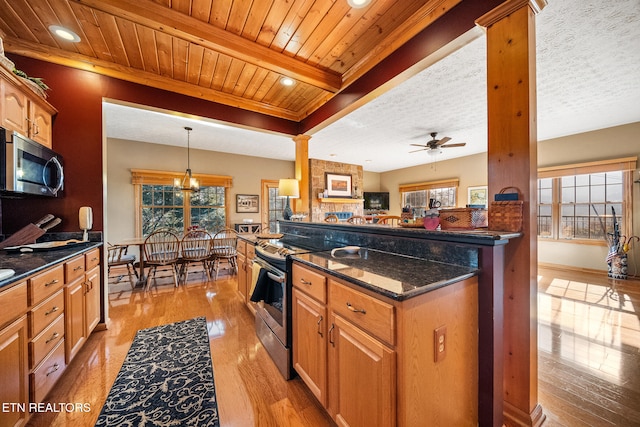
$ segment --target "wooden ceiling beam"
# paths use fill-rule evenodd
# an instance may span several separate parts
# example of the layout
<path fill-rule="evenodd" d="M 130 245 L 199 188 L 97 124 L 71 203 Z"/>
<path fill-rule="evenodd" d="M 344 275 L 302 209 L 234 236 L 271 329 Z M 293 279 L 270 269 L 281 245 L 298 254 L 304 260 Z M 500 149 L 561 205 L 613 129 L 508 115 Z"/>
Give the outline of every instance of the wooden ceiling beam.
<path fill-rule="evenodd" d="M 4 47 L 7 52 L 60 65 L 92 72 L 126 81 L 206 100 L 297 122 L 303 117 L 297 112 L 276 107 L 267 104 L 245 99 L 241 97 L 197 85 L 179 81 L 141 70 L 134 69 L 83 55 L 16 39 L 12 37 L 4 38 Z"/>
<path fill-rule="evenodd" d="M 338 92 L 342 86 L 342 77 L 337 73 L 318 69 L 310 65 L 273 50 L 187 15 L 172 10 L 157 3 L 147 0 L 111 0 L 107 2 L 100 0 L 69 0 L 74 2 L 139 24 L 221 53 L 240 60 L 253 64 L 334 93 Z"/>

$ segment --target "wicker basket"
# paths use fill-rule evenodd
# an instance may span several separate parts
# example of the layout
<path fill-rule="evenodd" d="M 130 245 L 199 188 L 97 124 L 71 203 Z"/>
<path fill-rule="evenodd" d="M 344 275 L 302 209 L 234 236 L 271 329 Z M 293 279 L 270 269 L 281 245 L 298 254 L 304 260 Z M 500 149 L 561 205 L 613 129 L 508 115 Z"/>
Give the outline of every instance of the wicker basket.
<path fill-rule="evenodd" d="M 521 200 L 505 200 L 503 201 L 494 201 L 490 203 L 489 212 L 489 222 L 492 230 L 514 232 L 519 232 L 522 230 L 523 218 L 523 206 L 524 202 Z M 517 192 L 519 198 L 520 191 L 515 187 L 506 187 L 499 191 L 499 194 L 505 194 L 505 191 L 510 188 L 514 188 Z"/>
<path fill-rule="evenodd" d="M 471 208 L 457 208 L 455 209 L 441 209 L 439 218 L 441 230 L 468 230 L 487 227 L 488 225 L 487 209 Z"/>

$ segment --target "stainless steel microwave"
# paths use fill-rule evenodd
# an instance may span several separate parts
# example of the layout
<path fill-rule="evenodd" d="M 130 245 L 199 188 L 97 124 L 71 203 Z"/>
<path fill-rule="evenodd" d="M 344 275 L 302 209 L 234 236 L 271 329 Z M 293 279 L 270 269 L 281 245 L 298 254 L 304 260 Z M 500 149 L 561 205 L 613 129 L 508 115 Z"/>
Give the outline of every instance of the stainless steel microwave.
<path fill-rule="evenodd" d="M 15 195 L 36 195 L 54 197 L 59 197 L 63 188 L 64 180 L 63 160 L 61 156 L 48 148 L 14 131 L 10 132 L 4 129 L 0 128 L 0 175 L 0 189 L 4 195 L 10 194 Z"/>

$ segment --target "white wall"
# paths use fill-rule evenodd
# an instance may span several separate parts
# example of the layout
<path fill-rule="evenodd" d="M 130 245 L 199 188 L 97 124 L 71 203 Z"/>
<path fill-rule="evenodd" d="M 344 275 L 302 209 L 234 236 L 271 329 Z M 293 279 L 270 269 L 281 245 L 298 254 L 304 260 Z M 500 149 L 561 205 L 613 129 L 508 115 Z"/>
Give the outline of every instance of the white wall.
<path fill-rule="evenodd" d="M 186 152 L 185 148 L 115 139 L 107 139 L 107 204 L 105 240 L 114 243 L 135 236 L 134 223 L 134 191 L 131 182 L 131 169 L 144 169 L 183 172 L 186 168 Z M 230 200 L 231 206 L 229 210 L 230 224 L 241 222 L 245 218 L 250 218 L 259 224 L 261 213 L 235 213 L 235 194 L 256 194 L 261 196 L 261 179 L 276 180 L 283 177 L 293 176 L 295 171 L 294 162 L 192 149 L 190 154 L 191 168 L 194 173 L 203 173 L 233 176 L 233 186 L 230 191 Z"/>
<path fill-rule="evenodd" d="M 388 191 L 390 195 L 390 215 L 400 215 L 402 206 L 399 191 L 399 185 L 405 184 L 443 180 L 448 179 L 459 179 L 458 207 L 464 207 L 467 203 L 467 188 L 470 187 L 487 185 L 487 152 L 474 155 L 443 161 L 430 162 L 423 165 L 381 173 L 380 191 Z M 425 155 L 426 159 L 433 159 Z"/>
<path fill-rule="evenodd" d="M 635 156 L 640 157 L 640 122 L 626 125 L 538 142 L 538 166 L 543 167 Z M 451 178 L 459 178 L 459 189 L 458 206 L 463 207 L 467 202 L 467 187 L 473 186 L 487 185 L 487 157 L 484 153 L 476 155 L 387 172 L 380 174 L 379 191 L 390 191 L 391 214 L 399 214 L 401 210 L 401 203 L 398 189 L 400 184 L 440 180 Z M 606 270 L 605 260 L 607 249 L 604 245 L 583 245 L 540 239 L 538 247 L 538 261 L 542 263 L 557 264 L 589 269 Z M 640 183 L 633 185 L 633 235 L 640 235 Z M 640 243 L 629 254 L 629 274 L 640 274 L 636 267 L 640 269 Z M 638 180 L 640 175 L 637 169 L 633 180 Z M 367 176 L 365 174 L 365 188 L 368 187 Z M 632 234 L 625 230 L 626 235 Z"/>
<path fill-rule="evenodd" d="M 538 149 L 538 161 L 539 167 L 543 167 L 626 157 L 640 157 L 640 122 L 539 142 Z M 590 269 L 606 270 L 605 258 L 607 253 L 607 247 L 601 246 L 579 245 L 557 241 L 553 242 L 540 239 L 538 246 L 538 262 L 543 263 L 558 264 Z M 629 234 L 640 235 L 640 184 L 633 183 L 633 234 L 628 230 L 623 230 L 623 234 Z M 640 274 L 640 245 L 628 253 L 629 261 L 629 274 Z M 639 173 L 637 169 L 634 174 L 634 180 L 638 180 Z"/>

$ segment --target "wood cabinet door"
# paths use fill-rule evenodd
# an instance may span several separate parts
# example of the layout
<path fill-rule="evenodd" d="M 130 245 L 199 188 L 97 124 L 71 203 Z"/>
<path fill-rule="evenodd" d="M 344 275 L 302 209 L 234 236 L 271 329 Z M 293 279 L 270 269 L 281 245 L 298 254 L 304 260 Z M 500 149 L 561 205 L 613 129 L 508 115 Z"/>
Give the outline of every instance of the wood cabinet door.
<path fill-rule="evenodd" d="M 329 357 L 330 373 L 330 412 L 339 426 L 387 426 L 392 427 L 396 425 L 396 355 L 394 351 L 339 316 L 332 314 Z"/>
<path fill-rule="evenodd" d="M 65 358 L 68 365 L 85 341 L 85 305 L 84 301 L 85 297 L 85 292 L 84 277 L 80 277 L 65 287 Z"/>
<path fill-rule="evenodd" d="M 323 406 L 327 408 L 327 330 L 326 307 L 294 287 L 292 296 L 293 352 L 293 363 L 296 371 Z"/>
<path fill-rule="evenodd" d="M 249 302 L 251 296 L 250 294 L 252 289 L 253 267 L 253 260 L 246 256 L 245 263 L 245 267 L 246 265 L 245 272 L 246 270 L 245 279 L 245 284 L 246 294 L 245 303 Z"/>
<path fill-rule="evenodd" d="M 101 284 L 99 271 L 99 267 L 95 267 L 86 273 L 84 282 L 85 290 L 85 330 L 84 328 L 85 337 L 88 337 L 100 321 L 100 308 Z"/>
<path fill-rule="evenodd" d="M 52 115 L 36 103 L 31 103 L 31 116 L 30 137 L 37 142 L 47 147 L 52 148 Z"/>
<path fill-rule="evenodd" d="M 10 408 L 6 411 L 0 411 L 0 425 L 13 427 L 24 425 L 28 417 L 28 364 L 27 345 L 28 340 L 27 329 L 27 319 L 26 315 L 0 330 L 0 402 L 23 406 L 22 408 L 18 407 Z"/>
<path fill-rule="evenodd" d="M 240 294 L 242 301 L 246 303 L 247 299 L 247 275 L 248 275 L 246 259 L 245 254 L 238 252 L 237 254 L 237 258 L 238 272 L 237 277 L 238 293 Z"/>
<path fill-rule="evenodd" d="M 6 81 L 0 79 L 0 122 L 2 126 L 11 131 L 15 130 L 19 133 L 25 136 L 29 136 L 29 111 L 28 98 L 22 91 Z"/>

